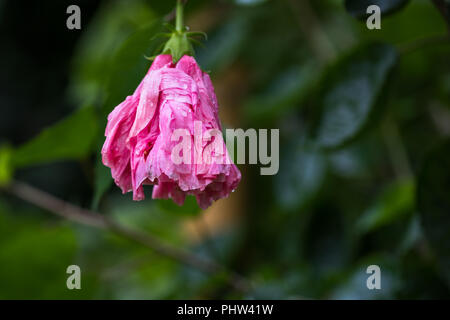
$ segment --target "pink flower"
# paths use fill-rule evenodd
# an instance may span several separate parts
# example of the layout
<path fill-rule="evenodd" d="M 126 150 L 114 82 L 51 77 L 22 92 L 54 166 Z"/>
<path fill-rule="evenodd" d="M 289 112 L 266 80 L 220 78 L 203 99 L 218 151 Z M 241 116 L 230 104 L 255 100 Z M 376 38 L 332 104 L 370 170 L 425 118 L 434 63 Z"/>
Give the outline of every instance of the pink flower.
<path fill-rule="evenodd" d="M 129 96 L 110 113 L 105 133 L 106 139 L 102 149 L 102 159 L 104 164 L 111 168 L 112 177 L 123 193 L 133 191 L 133 200 L 141 200 L 145 198 L 142 185 L 154 184 L 152 198 L 172 198 L 177 204 L 182 205 L 187 194 L 195 196 L 200 207 L 204 209 L 211 205 L 213 201 L 228 196 L 237 186 L 241 178 L 240 172 L 230 159 L 221 135 L 219 134 L 210 139 L 195 136 L 194 132 L 199 123 L 201 131 L 221 130 L 218 115 L 218 104 L 209 75 L 200 69 L 194 58 L 185 55 L 174 66 L 171 55 L 158 55 L 152 64 L 147 74 L 133 94 Z M 191 161 L 179 163 L 172 160 L 174 147 L 181 143 L 174 139 L 174 132 L 181 130 L 190 134 L 188 142 L 192 142 L 191 154 L 187 158 L 193 160 L 200 154 L 200 160 L 207 157 L 206 150 L 213 144 L 222 148 L 215 148 L 211 155 L 213 161 Z"/>

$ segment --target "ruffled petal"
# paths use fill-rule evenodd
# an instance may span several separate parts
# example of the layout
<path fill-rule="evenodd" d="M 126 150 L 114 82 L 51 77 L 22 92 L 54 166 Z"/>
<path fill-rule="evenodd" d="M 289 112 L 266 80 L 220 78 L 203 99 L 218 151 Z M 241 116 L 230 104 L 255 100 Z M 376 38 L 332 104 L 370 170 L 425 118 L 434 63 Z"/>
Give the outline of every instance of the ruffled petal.
<path fill-rule="evenodd" d="M 102 160 L 105 165 L 111 168 L 111 174 L 117 185 L 121 188 L 123 193 L 130 191 L 131 187 L 131 181 L 129 161 L 130 157 L 129 151 L 125 143 L 135 115 L 137 105 L 137 101 L 133 96 L 129 96 L 127 99 L 114 109 L 108 117 L 108 124 L 105 131 L 106 140 L 102 148 Z"/>
<path fill-rule="evenodd" d="M 236 188 L 241 178 L 240 172 L 230 159 L 221 132 L 221 128 L 218 116 L 218 104 L 211 81 L 208 75 L 201 70 L 193 57 L 185 56 L 174 66 L 170 55 L 160 55 L 154 61 L 146 76 L 132 95 L 114 109 L 108 117 L 108 122 L 105 132 L 106 140 L 102 149 L 102 156 L 104 164 L 110 167 L 115 182 L 124 192 L 133 191 L 133 200 L 141 200 L 145 198 L 143 184 L 154 184 L 152 198 L 172 198 L 177 204 L 182 205 L 187 194 L 194 195 L 201 208 L 205 209 L 214 201 L 227 196 Z M 181 162 L 173 161 L 177 151 Z M 177 136 L 174 140 L 174 133 L 182 132 Z"/>

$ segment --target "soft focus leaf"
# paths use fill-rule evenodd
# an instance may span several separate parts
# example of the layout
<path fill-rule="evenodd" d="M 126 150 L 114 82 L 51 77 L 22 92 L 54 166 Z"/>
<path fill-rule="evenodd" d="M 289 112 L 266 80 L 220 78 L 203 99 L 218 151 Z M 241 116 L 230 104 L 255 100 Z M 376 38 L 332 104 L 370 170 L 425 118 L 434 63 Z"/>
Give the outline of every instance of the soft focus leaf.
<path fill-rule="evenodd" d="M 103 2 L 95 16 L 92 22 L 82 35 L 76 49 L 72 64 L 71 81 L 69 88 L 72 97 L 77 100 L 81 104 L 93 104 L 97 102 L 102 103 L 108 94 L 106 85 L 110 72 L 111 67 L 118 63 L 114 58 L 116 51 L 130 35 L 157 18 L 150 8 L 148 2 L 144 0 L 135 0 L 133 1 L 111 1 Z M 149 33 L 146 44 L 153 35 Z M 148 52 L 142 52 L 141 55 L 146 54 Z"/>
<path fill-rule="evenodd" d="M 15 167 L 21 167 L 62 160 L 86 158 L 92 149 L 93 144 L 97 131 L 96 115 L 93 108 L 87 107 L 78 110 L 69 116 L 43 131 L 33 139 L 16 149 L 13 154 L 13 163 Z"/>
<path fill-rule="evenodd" d="M 5 185 L 9 182 L 11 178 L 13 173 L 13 169 L 11 165 L 11 160 L 12 150 L 10 147 L 6 146 L 1 146 L 0 149 L 0 186 Z"/>
<path fill-rule="evenodd" d="M 314 141 L 321 147 L 330 148 L 339 147 L 357 135 L 366 127 L 386 84 L 389 73 L 395 65 L 397 58 L 395 50 L 390 45 L 376 44 L 370 44 L 359 48 L 336 63 L 325 76 L 318 100 L 316 121 L 312 129 Z"/>
<path fill-rule="evenodd" d="M 247 22 L 245 17 L 241 15 L 236 15 L 234 18 L 214 32 L 209 34 L 208 41 L 205 42 L 205 47 L 195 49 L 199 63 L 204 70 L 211 71 L 217 73 L 230 65 L 234 60 L 240 51 L 240 47 L 245 39 L 247 27 Z"/>
<path fill-rule="evenodd" d="M 418 179 L 417 201 L 421 216 L 421 220 L 426 238 L 427 238 L 433 250 L 441 264 L 442 270 L 449 270 L 450 265 L 450 173 L 448 169 L 450 166 L 450 141 L 447 140 L 436 148 L 429 154 L 424 163 Z M 450 285 L 450 278 L 448 272 L 444 272 L 443 276 L 447 277 Z"/>
<path fill-rule="evenodd" d="M 102 163 L 101 158 L 101 154 L 98 154 L 95 169 L 95 176 L 94 193 L 92 207 L 95 210 L 97 210 L 102 196 L 109 188 L 113 181 L 111 174 L 111 170 Z"/>
<path fill-rule="evenodd" d="M 273 80 L 273 83 L 270 84 L 266 91 L 250 99 L 245 106 L 246 116 L 253 121 L 254 121 L 260 118 L 272 118 L 281 115 L 289 109 L 296 106 L 300 101 L 309 91 L 312 85 L 315 76 L 317 76 L 317 66 L 309 65 L 305 65 L 300 68 L 291 68 Z"/>
<path fill-rule="evenodd" d="M 183 205 L 179 206 L 172 201 L 171 199 L 164 199 L 156 200 L 159 208 L 163 211 L 165 212 L 178 214 L 183 215 L 196 215 L 200 213 L 201 211 L 194 196 L 187 196 Z"/>
<path fill-rule="evenodd" d="M 82 290 L 68 290 L 66 286 L 66 280 L 68 276 L 66 269 L 70 265 L 79 263 L 75 260 L 77 246 L 76 239 L 71 229 L 66 226 L 56 226 L 42 225 L 35 219 L 26 218 L 18 219 L 12 219 L 12 212 L 7 212 L 9 208 L 0 204 L 0 220 L 3 226 L 14 229 L 14 233 L 2 232 L 0 246 L 0 280 L 1 286 L 0 299 L 53 299 L 76 298 L 89 298 L 92 294 L 94 288 L 92 283 L 88 283 L 87 278 L 82 278 Z M 19 213 L 14 210 L 14 217 Z"/>
<path fill-rule="evenodd" d="M 381 11 L 382 17 L 386 15 L 394 12 L 400 9 L 406 5 L 410 0 L 345 0 L 345 7 L 348 12 L 353 16 L 359 19 L 363 19 L 369 15 L 365 12 L 370 5 L 375 5 L 379 6 Z"/>
<path fill-rule="evenodd" d="M 415 189 L 414 182 L 408 179 L 397 182 L 384 190 L 373 206 L 366 211 L 357 222 L 357 230 L 362 233 L 371 231 L 404 217 L 414 209 Z"/>
<path fill-rule="evenodd" d="M 294 210 L 300 208 L 308 203 L 317 193 L 322 185 L 326 169 L 325 159 L 321 154 L 316 151 L 307 148 L 297 143 L 293 143 L 288 152 L 281 155 L 280 169 L 278 173 L 275 177 L 274 192 L 277 196 L 277 201 L 282 208 L 286 210 Z"/>

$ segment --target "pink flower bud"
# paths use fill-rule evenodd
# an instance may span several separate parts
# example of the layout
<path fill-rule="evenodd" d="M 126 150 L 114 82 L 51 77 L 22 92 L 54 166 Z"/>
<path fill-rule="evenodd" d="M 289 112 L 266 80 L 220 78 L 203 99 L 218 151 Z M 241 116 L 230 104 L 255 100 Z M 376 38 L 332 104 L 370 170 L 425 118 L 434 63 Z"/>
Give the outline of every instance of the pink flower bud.
<path fill-rule="evenodd" d="M 230 159 L 221 134 L 217 134 L 221 129 L 218 114 L 218 104 L 209 75 L 201 70 L 193 57 L 184 55 L 174 66 L 171 55 L 159 55 L 155 59 L 145 77 L 133 94 L 129 96 L 110 113 L 105 133 L 106 139 L 102 149 L 102 159 L 104 164 L 111 168 L 112 177 L 123 193 L 133 191 L 133 200 L 141 200 L 145 198 L 142 185 L 147 184 L 154 184 L 152 198 L 172 198 L 177 204 L 182 205 L 187 194 L 195 195 L 199 206 L 205 210 L 213 201 L 228 196 L 237 186 L 241 178 L 241 173 Z M 180 155 L 185 161 L 173 161 L 181 148 L 184 152 Z M 179 132 L 184 132 L 185 137 L 181 136 Z"/>

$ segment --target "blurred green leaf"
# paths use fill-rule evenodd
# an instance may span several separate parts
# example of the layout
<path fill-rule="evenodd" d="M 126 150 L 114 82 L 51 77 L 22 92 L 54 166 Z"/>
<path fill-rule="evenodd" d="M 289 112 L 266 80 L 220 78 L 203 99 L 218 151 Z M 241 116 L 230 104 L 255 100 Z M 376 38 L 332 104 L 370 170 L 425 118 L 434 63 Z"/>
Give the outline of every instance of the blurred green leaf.
<path fill-rule="evenodd" d="M 231 19 L 217 30 L 209 34 L 208 41 L 205 42 L 205 48 L 195 48 L 197 59 L 202 68 L 208 71 L 210 70 L 217 73 L 229 66 L 232 63 L 239 53 L 242 45 L 246 37 L 246 33 L 248 21 L 244 15 L 237 14 Z"/>
<path fill-rule="evenodd" d="M 27 218 L 17 219 L 17 210 L 14 208 L 14 220 L 12 214 L 4 211 L 8 208 L 0 205 L 0 221 L 7 224 L 9 228 L 14 228 L 14 232 L 3 233 L 0 245 L 0 282 L 1 286 L 0 299 L 45 299 L 90 298 L 95 290 L 94 284 L 89 282 L 83 275 L 82 265 L 82 290 L 68 290 L 66 286 L 67 275 L 66 270 L 69 265 L 78 263 L 75 259 L 77 248 L 76 240 L 73 231 L 67 226 L 55 226 L 43 225 L 34 219 Z"/>
<path fill-rule="evenodd" d="M 385 88 L 389 74 L 397 62 L 397 54 L 393 47 L 383 44 L 370 44 L 358 48 L 334 64 L 325 75 L 319 95 L 315 121 L 312 130 L 313 139 L 320 147 L 329 148 L 339 147 L 358 135 L 368 125 L 370 117 L 373 113 L 380 96 Z"/>
<path fill-rule="evenodd" d="M 8 184 L 13 174 L 13 169 L 11 165 L 11 163 L 12 149 L 8 146 L 1 146 L 0 149 L 0 186 Z"/>
<path fill-rule="evenodd" d="M 179 283 L 181 280 L 177 278 L 177 265 L 172 261 L 160 257 L 147 254 L 135 259 L 134 261 L 128 261 L 124 263 L 123 270 L 120 270 L 120 265 L 114 267 L 107 271 L 109 279 L 109 284 L 113 289 L 112 299 L 124 300 L 137 299 L 170 299 L 178 291 L 177 288 L 184 285 Z M 189 294 L 187 289 L 185 295 Z"/>
<path fill-rule="evenodd" d="M 386 15 L 390 14 L 404 7 L 410 0 L 345 0 L 345 7 L 348 12 L 353 16 L 359 19 L 365 19 L 368 15 L 366 11 L 369 5 L 375 5 L 379 6 L 381 11 L 382 17 Z"/>
<path fill-rule="evenodd" d="M 398 247 L 398 252 L 401 254 L 407 253 L 410 249 L 414 248 L 418 241 L 423 238 L 423 234 L 418 215 L 414 215 L 410 221 L 406 231 Z"/>
<path fill-rule="evenodd" d="M 332 153 L 328 154 L 328 158 L 330 166 L 334 173 L 342 177 L 348 178 L 363 177 L 368 175 L 369 169 L 369 164 L 365 157 L 371 157 L 371 155 L 364 151 L 362 146 L 358 145 L 352 145 L 351 147 L 347 148 L 340 149 Z M 375 149 L 372 144 L 369 149 L 373 150 Z M 374 151 L 378 153 L 378 150 Z"/>
<path fill-rule="evenodd" d="M 400 44 L 401 43 L 413 43 L 417 40 L 422 38 L 431 37 L 441 34 L 446 31 L 446 24 L 440 13 L 436 9 L 431 0 L 427 1 L 412 1 L 404 8 L 396 13 L 395 16 L 382 17 L 382 28 L 375 31 L 362 26 L 358 21 L 352 20 L 353 24 L 358 30 L 363 40 L 368 41 Z M 420 75 L 428 79 L 429 72 L 434 73 L 423 64 L 432 64 L 436 61 L 427 59 L 419 59 L 419 61 L 412 61 L 407 70 L 415 73 L 417 69 L 422 69 Z M 422 53 L 433 51 L 438 48 L 429 45 Z M 411 59 L 411 56 L 402 56 L 401 63 L 404 63 L 404 59 Z M 405 85 L 410 85 L 409 78 L 405 83 Z M 419 21 L 423 23 L 411 23 L 411 21 Z M 418 54 L 417 58 L 422 54 Z M 414 65 L 418 62 L 418 66 Z M 441 62 L 438 66 L 442 66 Z"/>
<path fill-rule="evenodd" d="M 96 115 L 93 108 L 87 107 L 78 110 L 69 116 L 50 127 L 44 130 L 33 139 L 16 149 L 13 154 L 13 165 L 18 168 L 48 162 L 71 159 L 78 159 L 87 157 L 92 149 L 93 144 L 97 131 L 97 124 Z"/>
<path fill-rule="evenodd" d="M 166 212 L 160 209 L 156 200 L 150 199 L 151 193 L 148 195 L 148 188 L 144 188 L 148 199 L 139 202 L 131 201 L 131 194 L 127 195 L 128 199 L 123 196 L 113 197 L 108 198 L 108 203 L 111 208 L 110 213 L 116 221 L 124 226 L 141 230 L 144 232 L 148 232 L 164 241 L 180 247 L 187 245 L 185 234 L 183 231 L 181 223 L 183 222 L 179 215 L 173 212 Z M 126 245 L 126 247 L 132 246 L 141 252 L 148 252 L 148 248 L 137 245 L 114 235 L 116 245 Z M 123 252 L 126 256 L 127 251 Z"/>
<path fill-rule="evenodd" d="M 441 13 L 443 17 L 449 25 L 450 27 L 450 0 L 433 0 L 433 1 L 435 5 Z"/>
<path fill-rule="evenodd" d="M 201 210 L 197 203 L 195 196 L 187 196 L 183 205 L 179 206 L 172 201 L 174 200 L 168 199 L 162 199 L 156 200 L 159 208 L 163 211 L 169 213 L 173 213 L 183 215 L 195 215 L 200 214 Z"/>
<path fill-rule="evenodd" d="M 368 209 L 359 219 L 356 226 L 358 231 L 362 233 L 369 232 L 402 218 L 413 211 L 415 200 L 415 188 L 414 181 L 408 179 L 396 182 L 385 189 L 378 198 L 373 206 Z"/>
<path fill-rule="evenodd" d="M 97 156 L 95 170 L 94 196 L 93 197 L 92 208 L 97 211 L 102 195 L 108 190 L 111 185 L 113 181 L 110 168 L 106 167 L 102 162 L 101 157 L 100 152 Z"/>
<path fill-rule="evenodd" d="M 254 121 L 260 118 L 272 118 L 281 115 L 291 108 L 296 106 L 304 96 L 308 93 L 317 74 L 317 68 L 319 67 L 308 64 L 298 68 L 292 68 L 275 78 L 266 90 L 262 93 L 249 99 L 245 106 L 246 117 Z"/>
<path fill-rule="evenodd" d="M 113 59 L 118 49 L 129 36 L 138 30 L 155 20 L 156 16 L 151 9 L 148 2 L 144 0 L 135 0 L 133 1 L 111 1 L 103 2 L 86 30 L 82 33 L 80 41 L 78 42 L 72 63 L 71 82 L 69 89 L 72 97 L 81 105 L 89 104 L 102 103 L 108 94 L 106 85 L 110 72 L 110 68 L 118 62 Z M 149 34 L 146 43 L 148 43 L 153 34 Z M 140 58 L 146 53 L 142 52 Z"/>
<path fill-rule="evenodd" d="M 450 269 L 450 174 L 450 140 L 447 140 L 433 149 L 426 158 L 422 167 L 418 180 L 417 201 L 421 216 L 421 220 L 425 235 L 429 242 L 440 263 L 445 276 L 450 284 L 450 276 L 447 271 Z"/>
<path fill-rule="evenodd" d="M 284 210 L 293 210 L 298 209 L 306 205 L 318 192 L 321 186 L 325 176 L 326 166 L 325 160 L 322 154 L 316 151 L 310 149 L 298 143 L 292 143 L 287 152 L 282 153 L 279 173 L 275 176 L 274 191 L 278 203 Z"/>

